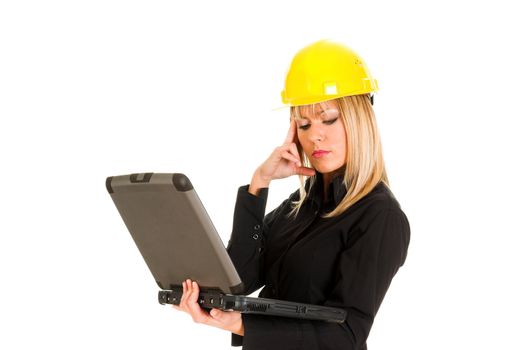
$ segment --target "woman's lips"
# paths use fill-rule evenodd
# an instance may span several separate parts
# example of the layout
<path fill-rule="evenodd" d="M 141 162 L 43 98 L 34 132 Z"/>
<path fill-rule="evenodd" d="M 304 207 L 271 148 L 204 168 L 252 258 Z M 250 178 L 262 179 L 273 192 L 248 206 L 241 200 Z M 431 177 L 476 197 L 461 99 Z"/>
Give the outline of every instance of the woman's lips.
<path fill-rule="evenodd" d="M 330 153 L 329 151 L 321 150 L 317 150 L 313 152 L 312 156 L 315 158 L 320 158 L 324 156 L 329 153 Z"/>

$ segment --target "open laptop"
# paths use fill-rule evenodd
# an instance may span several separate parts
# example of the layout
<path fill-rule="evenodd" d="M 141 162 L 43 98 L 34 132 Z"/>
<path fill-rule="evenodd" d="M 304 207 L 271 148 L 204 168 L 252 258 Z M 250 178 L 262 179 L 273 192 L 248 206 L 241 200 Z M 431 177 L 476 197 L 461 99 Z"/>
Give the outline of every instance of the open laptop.
<path fill-rule="evenodd" d="M 199 303 L 203 308 L 217 308 L 223 310 L 232 310 L 244 313 L 262 314 L 342 323 L 346 317 L 346 310 L 336 308 L 271 299 L 249 297 L 241 294 L 245 288 L 227 252 L 221 239 L 190 181 L 186 175 L 179 173 L 142 173 L 136 174 L 108 177 L 106 181 L 106 187 L 132 237 L 159 287 L 158 300 L 161 304 L 179 304 L 182 293 L 182 281 L 188 278 L 197 282 L 200 288 Z"/>

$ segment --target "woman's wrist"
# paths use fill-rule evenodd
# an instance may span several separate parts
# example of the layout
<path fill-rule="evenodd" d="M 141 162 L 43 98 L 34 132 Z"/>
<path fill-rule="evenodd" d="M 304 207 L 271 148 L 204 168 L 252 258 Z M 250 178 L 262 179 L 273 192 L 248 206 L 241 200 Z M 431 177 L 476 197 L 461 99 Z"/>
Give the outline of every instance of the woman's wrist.
<path fill-rule="evenodd" d="M 250 193 L 253 195 L 257 196 L 260 190 L 260 189 L 269 187 L 270 181 L 272 180 L 268 179 L 263 179 L 265 178 L 260 175 L 260 173 L 259 169 L 257 169 L 254 174 L 251 181 L 248 191 Z"/>
<path fill-rule="evenodd" d="M 242 315 L 238 323 L 238 324 L 235 325 L 232 330 L 232 333 L 236 334 L 240 336 L 244 336 L 244 326 L 242 320 Z"/>

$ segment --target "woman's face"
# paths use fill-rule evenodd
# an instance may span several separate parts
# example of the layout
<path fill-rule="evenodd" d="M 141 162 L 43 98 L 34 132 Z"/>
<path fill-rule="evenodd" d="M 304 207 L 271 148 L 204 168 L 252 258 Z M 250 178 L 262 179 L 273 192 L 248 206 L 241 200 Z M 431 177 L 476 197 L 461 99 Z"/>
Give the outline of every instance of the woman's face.
<path fill-rule="evenodd" d="M 297 128 L 297 136 L 300 143 L 312 166 L 320 173 L 330 175 L 345 165 L 347 150 L 347 138 L 341 114 L 338 107 L 337 102 L 332 100 L 311 106 L 299 107 L 300 118 L 296 118 Z"/>

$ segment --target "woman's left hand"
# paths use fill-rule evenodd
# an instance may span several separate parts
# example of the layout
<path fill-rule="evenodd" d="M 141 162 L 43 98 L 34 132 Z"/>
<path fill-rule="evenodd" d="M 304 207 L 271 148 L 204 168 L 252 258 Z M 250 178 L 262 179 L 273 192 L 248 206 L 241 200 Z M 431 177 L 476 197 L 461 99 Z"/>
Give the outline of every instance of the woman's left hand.
<path fill-rule="evenodd" d="M 216 327 L 243 336 L 244 334 L 244 329 L 241 314 L 235 311 L 224 311 L 217 309 L 213 309 L 208 313 L 198 305 L 199 288 L 197 284 L 188 279 L 182 283 L 183 289 L 181 300 L 178 306 L 174 305 L 172 306 L 177 310 L 186 312 L 191 316 L 194 322 Z"/>

